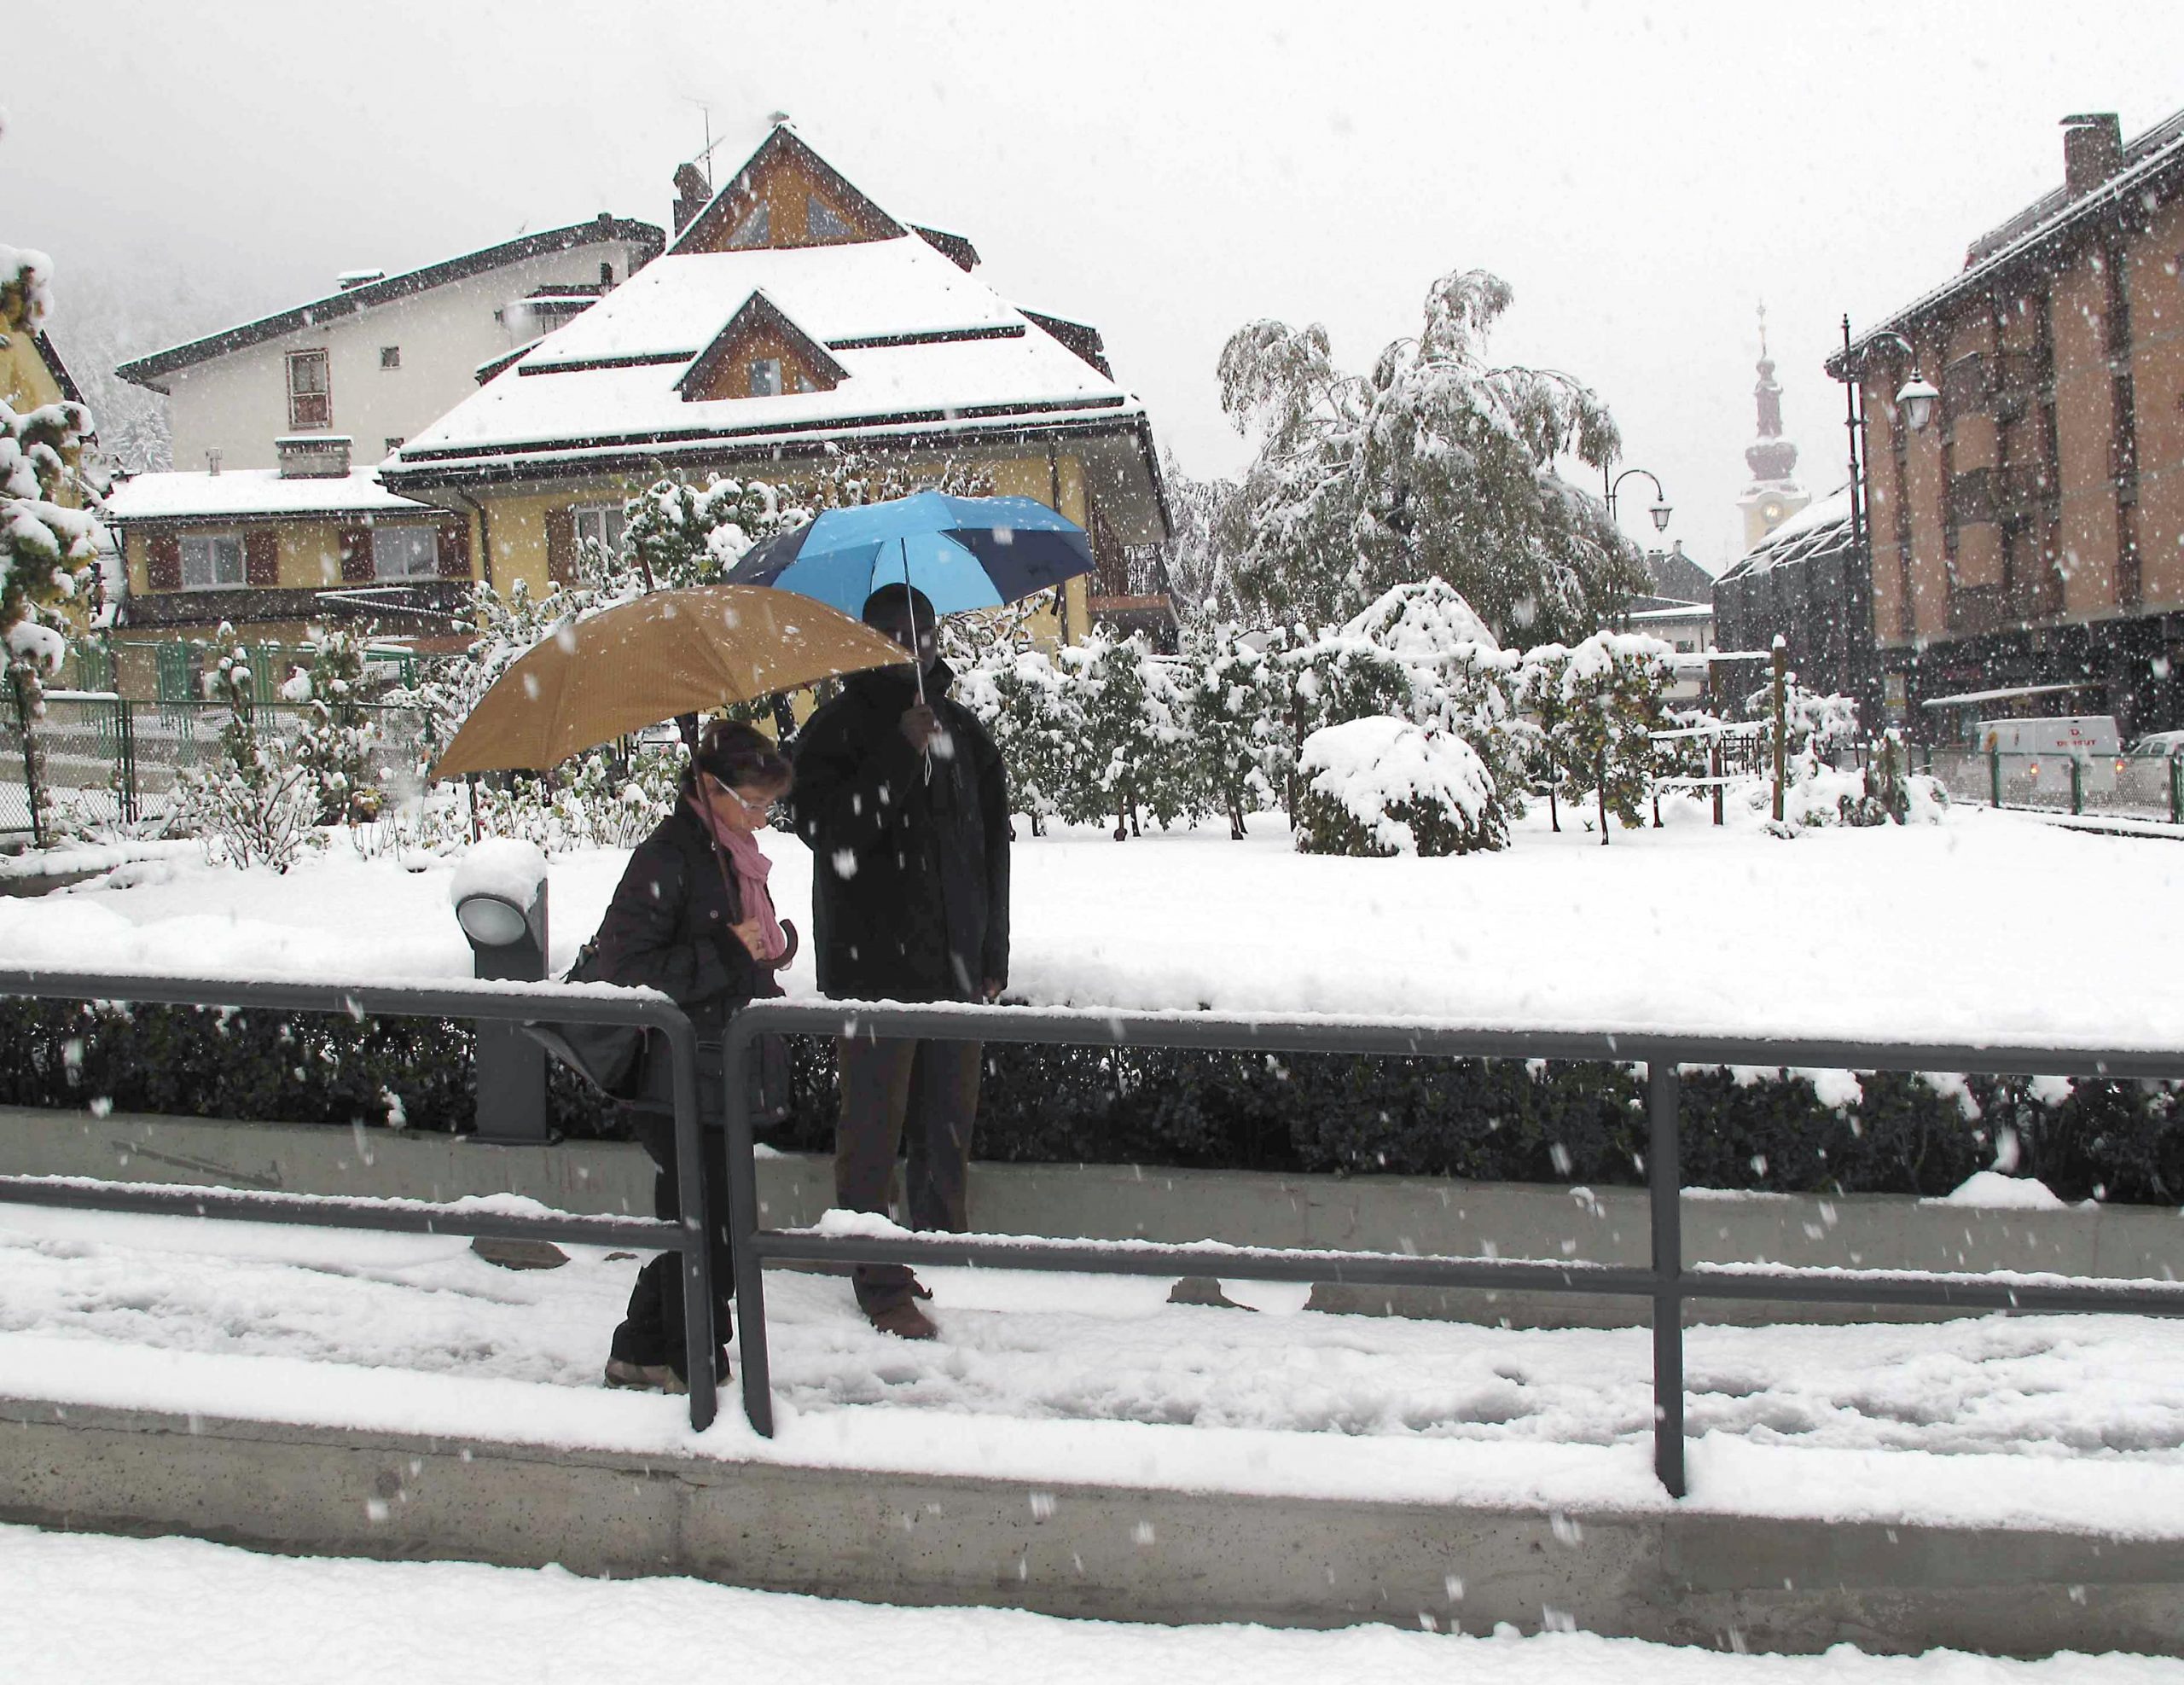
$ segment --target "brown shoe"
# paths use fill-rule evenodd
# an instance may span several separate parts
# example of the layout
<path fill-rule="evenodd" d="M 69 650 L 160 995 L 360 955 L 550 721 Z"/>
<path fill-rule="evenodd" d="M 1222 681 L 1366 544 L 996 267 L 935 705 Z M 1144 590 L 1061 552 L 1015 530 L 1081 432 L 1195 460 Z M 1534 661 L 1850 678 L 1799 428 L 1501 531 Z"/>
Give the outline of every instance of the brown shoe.
<path fill-rule="evenodd" d="M 872 1326 L 879 1331 L 907 1340 L 930 1340 L 935 1338 L 938 1331 L 935 1324 L 913 1301 L 906 1300 L 886 1309 L 868 1313 Z"/>
<path fill-rule="evenodd" d="M 668 1365 L 643 1365 L 610 1357 L 605 1367 L 604 1383 L 610 1389 L 642 1390 L 675 1395 L 687 1395 L 688 1383 Z"/>

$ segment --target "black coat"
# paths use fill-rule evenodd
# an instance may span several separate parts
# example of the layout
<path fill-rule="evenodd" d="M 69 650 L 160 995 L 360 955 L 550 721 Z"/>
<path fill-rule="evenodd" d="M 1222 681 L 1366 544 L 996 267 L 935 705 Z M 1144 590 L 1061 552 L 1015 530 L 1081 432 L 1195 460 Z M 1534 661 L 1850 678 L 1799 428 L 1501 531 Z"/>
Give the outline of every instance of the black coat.
<path fill-rule="evenodd" d="M 880 669 L 851 676 L 841 694 L 816 711 L 795 739 L 793 808 L 797 831 L 813 850 L 814 938 L 819 988 L 832 996 L 907 1001 L 973 1000 L 982 997 L 984 982 L 1007 982 L 1009 934 L 1009 816 L 1005 778 L 998 751 L 974 715 L 947 696 L 953 676 L 942 662 L 926 678 L 926 691 L 953 748 L 931 755 L 931 772 L 899 729 L 900 716 L 917 701 L 914 679 L 904 669 Z"/>
<path fill-rule="evenodd" d="M 595 979 L 624 986 L 650 986 L 667 995 L 691 1017 L 701 1037 L 717 1037 L 733 1012 L 751 999 L 780 995 L 773 969 L 753 960 L 731 927 L 744 917 L 734 869 L 688 801 L 683 800 L 633 852 L 595 938 L 596 951 L 590 973 Z M 668 1092 L 666 1043 L 655 1035 L 649 1037 L 635 1087 L 647 1094 Z"/>

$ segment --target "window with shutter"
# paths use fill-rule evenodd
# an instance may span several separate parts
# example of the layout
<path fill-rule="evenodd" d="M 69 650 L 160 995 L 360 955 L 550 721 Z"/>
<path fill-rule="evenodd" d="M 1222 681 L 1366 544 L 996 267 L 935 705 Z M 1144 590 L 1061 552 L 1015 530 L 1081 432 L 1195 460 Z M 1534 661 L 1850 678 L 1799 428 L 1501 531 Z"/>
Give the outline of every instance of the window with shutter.
<path fill-rule="evenodd" d="M 571 583 L 574 578 L 575 545 L 574 513 L 570 508 L 549 508 L 544 515 L 549 577 L 556 584 Z"/>
<path fill-rule="evenodd" d="M 345 584 L 369 584 L 374 578 L 374 558 L 371 529 L 362 526 L 345 526 L 340 529 L 337 536 L 340 560 L 340 576 Z"/>
<path fill-rule="evenodd" d="M 151 535 L 145 545 L 147 589 L 154 591 L 178 590 L 182 587 L 181 549 L 179 537 L 171 533 Z"/>
<path fill-rule="evenodd" d="M 471 578 L 469 532 L 467 524 L 457 523 L 441 526 L 437 536 L 438 572 L 442 578 L 464 579 Z"/>
<path fill-rule="evenodd" d="M 244 537 L 245 572 L 247 584 L 253 588 L 269 589 L 277 587 L 279 581 L 278 554 L 279 549 L 277 534 L 270 529 L 261 528 L 247 532 Z"/>

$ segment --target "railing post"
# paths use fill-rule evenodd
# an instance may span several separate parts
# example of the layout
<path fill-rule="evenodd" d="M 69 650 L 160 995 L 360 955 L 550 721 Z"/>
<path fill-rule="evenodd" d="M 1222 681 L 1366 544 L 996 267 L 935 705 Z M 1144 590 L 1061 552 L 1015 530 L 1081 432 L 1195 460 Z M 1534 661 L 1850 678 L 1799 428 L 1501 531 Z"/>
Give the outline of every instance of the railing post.
<path fill-rule="evenodd" d="M 133 825 L 141 818 L 133 724 L 133 705 L 127 698 L 118 698 L 116 704 L 119 792 L 124 822 Z"/>
<path fill-rule="evenodd" d="M 2071 811 L 2074 817 L 2082 814 L 2082 758 L 2074 753 L 2070 759 L 2070 775 Z"/>
<path fill-rule="evenodd" d="M 729 1235 L 735 1283 L 735 1316 L 744 1411 L 754 1432 L 771 1438 L 774 1428 L 762 1258 L 756 1252 L 753 1237 L 758 1226 L 748 1066 L 755 1036 L 744 1021 L 751 1008 L 731 1016 L 723 1048 L 724 1113 Z"/>
<path fill-rule="evenodd" d="M 1989 767 L 1990 806 L 1999 808 L 2002 804 L 2002 777 L 2001 765 L 2001 752 L 1998 748 L 1990 747 L 1988 752 Z"/>
<path fill-rule="evenodd" d="M 2171 823 L 2184 823 L 2184 758 L 2173 754 L 2168 758 L 2169 815 Z"/>
<path fill-rule="evenodd" d="M 1647 1106 L 1650 1130 L 1648 1168 L 1651 1205 L 1652 1266 L 1656 1285 L 1652 1307 L 1655 1430 L 1656 1473 L 1670 1496 L 1681 1499 L 1687 1493 L 1684 1433 L 1684 1374 L 1680 1282 L 1683 1264 L 1681 1234 L 1678 1075 L 1673 1059 L 1658 1054 L 1647 1065 Z"/>
<path fill-rule="evenodd" d="M 668 1031 L 672 1079 L 674 1141 L 680 1221 L 684 1245 L 681 1254 L 684 1329 L 690 1424 L 694 1432 L 702 1432 L 714 1421 L 717 1408 L 714 1356 L 718 1343 L 714 1330 L 711 1251 L 694 1032 L 685 1022 Z"/>

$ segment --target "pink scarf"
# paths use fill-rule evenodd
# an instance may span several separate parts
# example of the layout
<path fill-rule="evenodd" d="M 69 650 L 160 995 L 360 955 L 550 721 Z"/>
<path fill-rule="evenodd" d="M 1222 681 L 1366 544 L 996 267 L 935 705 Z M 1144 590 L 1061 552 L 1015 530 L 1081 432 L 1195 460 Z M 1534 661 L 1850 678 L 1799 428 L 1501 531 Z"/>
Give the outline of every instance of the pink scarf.
<path fill-rule="evenodd" d="M 787 938 L 779 922 L 767 884 L 772 864 L 751 833 L 734 829 L 724 823 L 716 823 L 708 806 L 694 797 L 692 802 L 718 845 L 724 849 L 736 876 L 745 918 L 758 917 L 769 958 L 778 959 L 787 950 Z"/>

